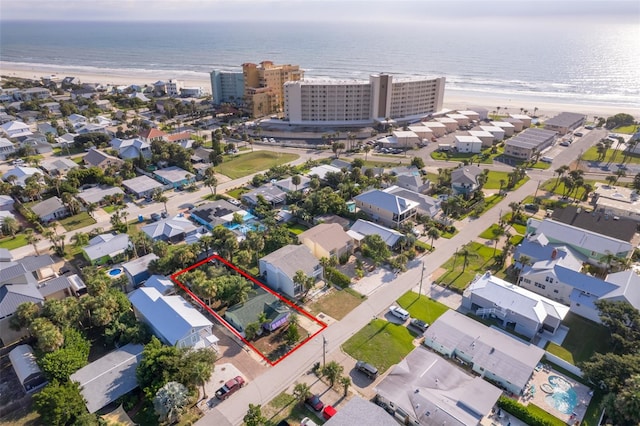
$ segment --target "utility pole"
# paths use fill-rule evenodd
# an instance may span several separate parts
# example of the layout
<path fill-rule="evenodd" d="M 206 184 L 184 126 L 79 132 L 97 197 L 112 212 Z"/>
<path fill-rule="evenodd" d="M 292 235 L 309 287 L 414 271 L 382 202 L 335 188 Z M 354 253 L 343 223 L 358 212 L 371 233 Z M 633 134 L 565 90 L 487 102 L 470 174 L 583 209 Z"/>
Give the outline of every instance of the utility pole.
<path fill-rule="evenodd" d="M 424 261 L 422 261 L 422 266 L 420 282 L 419 291 L 419 297 L 421 296 L 422 284 L 423 284 L 424 272 L 425 268 Z"/>
<path fill-rule="evenodd" d="M 326 348 L 327 342 L 325 337 L 323 334 L 323 367 L 325 366 L 326 362 Z"/>

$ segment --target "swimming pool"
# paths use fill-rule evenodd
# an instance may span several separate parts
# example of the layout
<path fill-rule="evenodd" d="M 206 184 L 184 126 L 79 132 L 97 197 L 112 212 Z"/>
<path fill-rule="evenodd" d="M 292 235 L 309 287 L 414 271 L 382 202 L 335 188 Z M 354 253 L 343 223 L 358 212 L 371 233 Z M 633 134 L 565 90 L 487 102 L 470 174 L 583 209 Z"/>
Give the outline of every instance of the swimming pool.
<path fill-rule="evenodd" d="M 114 269 L 110 269 L 107 273 L 110 277 L 114 278 L 122 274 L 123 271 L 122 268 L 112 268 Z"/>
<path fill-rule="evenodd" d="M 577 395 L 570 382 L 559 376 L 552 375 L 548 377 L 549 384 L 553 387 L 553 392 L 545 397 L 545 401 L 548 405 L 565 414 L 572 414 L 578 402 Z"/>

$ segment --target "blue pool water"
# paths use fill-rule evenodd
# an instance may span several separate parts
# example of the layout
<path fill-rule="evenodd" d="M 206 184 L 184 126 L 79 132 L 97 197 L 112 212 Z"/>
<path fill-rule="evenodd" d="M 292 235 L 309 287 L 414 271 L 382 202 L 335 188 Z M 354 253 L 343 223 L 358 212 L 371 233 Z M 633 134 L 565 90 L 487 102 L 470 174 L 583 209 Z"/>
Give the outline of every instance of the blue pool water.
<path fill-rule="evenodd" d="M 120 275 L 122 273 L 122 269 L 118 268 L 115 268 L 108 271 L 108 275 L 112 276 L 113 277 Z"/>
<path fill-rule="evenodd" d="M 561 377 L 551 375 L 548 380 L 554 390 L 552 394 L 546 396 L 545 401 L 548 405 L 565 414 L 571 414 L 574 410 L 578 402 L 577 395 L 571 384 Z"/>

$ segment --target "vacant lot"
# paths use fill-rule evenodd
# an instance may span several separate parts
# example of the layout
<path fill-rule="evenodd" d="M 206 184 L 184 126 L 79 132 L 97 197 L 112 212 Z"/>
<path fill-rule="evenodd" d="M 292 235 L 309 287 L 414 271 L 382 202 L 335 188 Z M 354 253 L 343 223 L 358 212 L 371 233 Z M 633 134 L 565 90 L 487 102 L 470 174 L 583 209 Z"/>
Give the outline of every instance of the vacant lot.
<path fill-rule="evenodd" d="M 440 284 L 451 288 L 452 290 L 460 292 L 466 288 L 477 274 L 481 274 L 494 268 L 494 248 L 490 247 L 474 242 L 473 242 L 459 249 L 454 256 L 445 262 L 441 267 L 447 270 L 440 276 L 436 278 L 436 282 Z M 495 254 L 497 257 L 500 253 L 499 249 Z"/>
<path fill-rule="evenodd" d="M 447 306 L 423 295 L 419 296 L 414 291 L 410 291 L 402 295 L 398 300 L 398 304 L 409 312 L 412 318 L 417 318 L 424 321 L 428 324 L 431 324 L 449 309 Z"/>
<path fill-rule="evenodd" d="M 402 360 L 406 355 L 414 349 L 413 341 L 415 337 L 411 333 L 405 326 L 391 323 L 385 320 L 377 319 L 371 322 L 343 344 L 343 350 L 355 359 L 363 360 L 377 367 L 380 373 L 385 372 L 388 368 Z"/>
<path fill-rule="evenodd" d="M 216 167 L 216 172 L 220 173 L 227 176 L 232 179 L 236 179 L 242 177 L 268 169 L 272 167 L 290 162 L 295 160 L 300 157 L 296 154 L 283 153 L 266 151 L 257 151 L 248 153 L 236 155 L 231 157 Z"/>
<path fill-rule="evenodd" d="M 86 212 L 80 212 L 79 214 L 66 218 L 60 220 L 59 223 L 64 227 L 66 231 L 71 231 L 83 228 L 92 225 L 96 223 L 95 219 Z"/>
<path fill-rule="evenodd" d="M 322 297 L 317 301 L 309 305 L 308 309 L 312 314 L 316 315 L 322 312 L 337 320 L 340 320 L 359 305 L 365 298 L 365 297 L 353 290 L 349 289 L 340 290 L 334 288 L 330 293 Z"/>

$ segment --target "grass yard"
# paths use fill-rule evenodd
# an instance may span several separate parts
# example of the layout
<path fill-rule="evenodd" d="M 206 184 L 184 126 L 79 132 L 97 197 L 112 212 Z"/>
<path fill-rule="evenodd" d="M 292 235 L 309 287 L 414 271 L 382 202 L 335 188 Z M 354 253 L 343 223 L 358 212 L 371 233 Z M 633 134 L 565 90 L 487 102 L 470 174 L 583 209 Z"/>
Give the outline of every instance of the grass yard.
<path fill-rule="evenodd" d="M 447 270 L 440 276 L 436 278 L 436 282 L 450 288 L 455 291 L 462 292 L 470 283 L 479 272 L 481 274 L 493 268 L 495 263 L 494 258 L 494 248 L 476 242 L 472 242 L 460 248 L 454 256 L 445 262 L 441 267 Z M 461 254 L 465 248 L 467 249 L 466 266 L 464 256 Z M 496 256 L 501 252 L 498 249 Z"/>
<path fill-rule="evenodd" d="M 614 129 L 613 128 L 613 132 L 618 133 L 629 134 L 633 135 L 636 131 L 640 131 L 640 127 L 635 126 L 637 125 L 632 124 L 632 125 L 618 127 Z"/>
<path fill-rule="evenodd" d="M 524 237 L 523 235 L 513 235 L 509 240 L 512 245 L 512 246 L 516 247 L 518 245 L 523 241 Z"/>
<path fill-rule="evenodd" d="M 499 225 L 497 224 L 493 224 L 488 228 L 480 234 L 478 235 L 479 237 L 487 240 L 491 240 L 495 237 L 496 233 L 493 232 L 499 230 Z"/>
<path fill-rule="evenodd" d="M 544 191 L 550 192 L 561 196 L 565 194 L 566 189 L 564 184 L 561 180 L 556 187 L 556 179 L 550 179 L 542 185 L 540 189 Z M 577 191 L 572 191 L 571 197 L 579 200 L 583 199 L 585 195 L 585 191 L 583 187 L 579 187 Z M 595 186 L 596 180 L 589 180 L 585 179 L 585 184 L 589 184 L 593 187 Z"/>
<path fill-rule="evenodd" d="M 5 416 L 0 419 L 0 424 L 4 426 L 34 426 L 41 425 L 42 423 L 39 415 L 34 408 L 32 403 L 30 403 L 23 408 L 16 410 Z"/>
<path fill-rule="evenodd" d="M 239 188 L 235 188 L 226 192 L 225 195 L 232 197 L 236 199 L 240 200 L 242 194 L 243 194 L 250 191 L 250 189 L 245 187 L 241 187 Z"/>
<path fill-rule="evenodd" d="M 322 297 L 308 306 L 308 309 L 312 314 L 317 315 L 321 312 L 326 314 L 335 319 L 340 320 L 364 301 L 366 297 L 351 289 L 347 288 L 342 290 L 335 289 L 330 293 Z"/>
<path fill-rule="evenodd" d="M 64 227 L 66 231 L 71 231 L 86 227 L 92 225 L 96 223 L 95 219 L 89 215 L 85 210 L 76 215 L 66 218 L 59 220 L 59 223 Z"/>
<path fill-rule="evenodd" d="M 267 419 L 267 425 L 277 425 L 279 421 L 286 420 L 290 424 L 300 424 L 301 420 L 308 417 L 317 424 L 321 424 L 322 422 L 315 413 L 312 412 L 304 406 L 297 403 L 294 396 L 285 392 L 283 392 L 277 396 L 267 404 L 262 407 L 262 413 Z"/>
<path fill-rule="evenodd" d="M 640 164 L 640 155 L 636 154 L 630 154 L 625 157 L 623 151 L 619 150 L 616 154 L 614 149 L 612 148 L 616 146 L 616 143 L 614 143 L 613 147 L 607 150 L 605 158 L 601 160 L 597 151 L 597 147 L 591 147 L 584 153 L 580 159 L 581 160 L 599 163 L 603 164 L 612 162 L 612 158 L 615 163 L 623 163 L 621 162 L 632 164 Z M 613 157 L 615 152 L 615 158 Z"/>
<path fill-rule="evenodd" d="M 106 213 L 111 214 L 112 214 L 117 210 L 118 206 L 116 205 L 106 205 L 108 206 L 104 206 L 103 209 Z"/>
<path fill-rule="evenodd" d="M 289 231 L 295 235 L 299 235 L 309 229 L 305 226 L 301 224 L 288 222 L 286 226 L 289 230 Z"/>
<path fill-rule="evenodd" d="M 0 248 L 11 250 L 21 247 L 25 246 L 28 244 L 26 239 L 26 235 L 22 234 L 18 234 L 14 237 L 9 236 L 0 239 Z"/>
<path fill-rule="evenodd" d="M 414 349 L 413 341 L 414 337 L 405 326 L 395 324 L 379 319 L 375 319 L 354 335 L 342 345 L 343 350 L 355 359 L 365 361 L 377 367 L 380 373 L 382 373 L 401 360 Z"/>
<path fill-rule="evenodd" d="M 574 364 L 587 360 L 596 352 L 600 352 L 604 353 L 608 351 L 609 333 L 607 329 L 603 326 L 574 314 L 570 312 L 562 323 L 570 329 L 561 347 L 557 348 L 550 345 L 549 351 L 563 359 Z"/>
<path fill-rule="evenodd" d="M 504 181 L 503 188 L 506 187 L 509 180 L 508 176 L 508 172 L 494 171 L 490 171 L 487 177 L 487 181 L 483 187 L 483 188 L 488 189 L 500 189 L 500 181 L 502 180 Z"/>
<path fill-rule="evenodd" d="M 274 166 L 281 165 L 296 160 L 300 156 L 296 154 L 283 153 L 266 151 L 257 151 L 244 154 L 236 155 L 226 158 L 224 162 L 216 167 L 216 172 L 220 173 L 227 176 L 232 179 L 235 179 L 266 170 Z"/>
<path fill-rule="evenodd" d="M 412 318 L 417 318 L 424 321 L 428 324 L 431 324 L 449 309 L 447 306 L 428 297 L 423 295 L 419 295 L 413 291 L 409 291 L 401 296 L 398 300 L 398 304 L 409 312 Z"/>
<path fill-rule="evenodd" d="M 480 216 L 492 208 L 504 198 L 498 194 L 493 195 L 484 199 L 485 203 L 485 205 L 481 213 L 477 216 Z"/>
<path fill-rule="evenodd" d="M 401 164 L 401 161 L 393 162 L 388 162 L 373 160 L 366 160 L 368 161 L 364 161 L 364 167 L 375 168 L 391 168 L 396 167 Z M 343 159 L 347 162 L 349 160 Z M 406 157 L 402 157 L 400 158 L 404 158 Z"/>
<path fill-rule="evenodd" d="M 562 359 L 570 363 L 575 365 L 575 361 L 571 352 L 564 348 L 552 342 L 548 342 L 548 343 L 545 349 L 550 353 L 557 356 Z"/>

